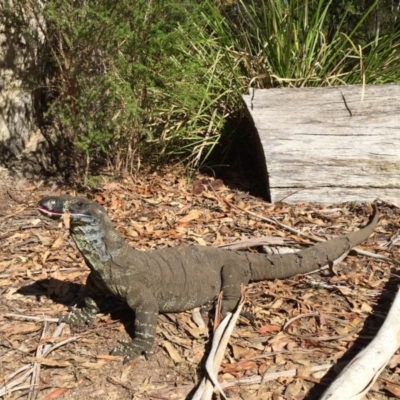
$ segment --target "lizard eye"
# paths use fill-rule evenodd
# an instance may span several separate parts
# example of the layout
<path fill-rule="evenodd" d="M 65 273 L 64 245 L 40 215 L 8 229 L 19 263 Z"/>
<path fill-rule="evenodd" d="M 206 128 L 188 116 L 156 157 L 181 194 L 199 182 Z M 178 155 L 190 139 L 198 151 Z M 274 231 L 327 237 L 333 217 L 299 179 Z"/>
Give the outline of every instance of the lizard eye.
<path fill-rule="evenodd" d="M 77 201 L 77 206 L 80 207 L 84 204 L 80 201 L 78 203 Z"/>

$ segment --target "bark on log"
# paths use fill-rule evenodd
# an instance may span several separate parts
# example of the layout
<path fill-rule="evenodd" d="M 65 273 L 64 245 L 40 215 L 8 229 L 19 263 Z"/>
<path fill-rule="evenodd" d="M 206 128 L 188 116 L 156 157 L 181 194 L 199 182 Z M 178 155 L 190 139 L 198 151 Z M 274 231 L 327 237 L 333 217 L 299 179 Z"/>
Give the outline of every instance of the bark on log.
<path fill-rule="evenodd" d="M 400 110 L 400 85 L 360 85 L 325 88 L 250 90 L 249 94 L 243 97 L 263 148 L 268 172 L 269 186 L 272 201 L 284 200 L 289 202 L 308 201 L 331 203 L 342 201 L 371 201 L 378 198 L 397 204 L 400 198 L 400 123 L 398 117 Z"/>

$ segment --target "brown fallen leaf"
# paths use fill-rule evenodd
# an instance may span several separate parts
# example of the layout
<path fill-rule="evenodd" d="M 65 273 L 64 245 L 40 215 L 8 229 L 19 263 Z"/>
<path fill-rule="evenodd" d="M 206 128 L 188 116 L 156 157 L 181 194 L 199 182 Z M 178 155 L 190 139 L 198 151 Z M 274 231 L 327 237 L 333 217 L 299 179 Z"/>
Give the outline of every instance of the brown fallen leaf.
<path fill-rule="evenodd" d="M 178 220 L 177 223 L 178 224 L 180 225 L 185 224 L 193 220 L 195 220 L 199 219 L 202 213 L 200 210 L 195 210 L 197 209 L 190 211 L 188 214 Z"/>
<path fill-rule="evenodd" d="M 55 250 L 61 247 L 64 242 L 64 235 L 62 235 L 56 239 L 51 247 L 52 250 Z"/>
<path fill-rule="evenodd" d="M 201 181 L 197 181 L 193 184 L 192 193 L 192 194 L 197 196 L 201 194 L 203 192 L 204 188 L 204 186 Z"/>
<path fill-rule="evenodd" d="M 235 345 L 237 344 L 233 344 L 231 345 L 234 357 L 237 359 L 243 358 L 247 356 L 249 352 L 249 349 L 241 346 Z"/>
<path fill-rule="evenodd" d="M 197 237 L 193 236 L 193 239 L 201 246 L 207 246 L 207 245 L 206 241 L 202 238 L 201 237 Z"/>
<path fill-rule="evenodd" d="M 66 388 L 57 388 L 45 396 L 44 400 L 51 400 L 56 398 L 60 396 L 65 393 L 68 389 Z"/>
<path fill-rule="evenodd" d="M 396 398 L 400 398 L 400 387 L 398 384 L 389 382 L 390 381 L 385 381 L 385 389 L 395 396 Z"/>
<path fill-rule="evenodd" d="M 31 322 L 25 323 L 22 322 L 17 325 L 9 326 L 8 326 L 4 324 L 0 329 L 0 330 L 4 335 L 4 336 L 8 338 L 13 335 L 18 334 L 25 334 L 33 332 L 35 332 L 41 329 L 42 328 L 35 323 L 29 323 Z"/>
<path fill-rule="evenodd" d="M 100 360 L 111 361 L 122 361 L 120 360 L 124 357 L 119 356 L 105 355 L 98 355 L 97 354 L 96 359 Z"/>
<path fill-rule="evenodd" d="M 283 350 L 283 349 L 288 343 L 292 341 L 292 339 L 286 336 L 283 332 L 279 332 L 277 335 L 269 340 L 268 343 L 275 352 Z"/>
<path fill-rule="evenodd" d="M 293 381 L 286 387 L 284 394 L 285 394 L 285 398 L 290 399 L 295 399 L 299 394 L 302 389 L 302 381 L 299 379 L 297 379 Z"/>
<path fill-rule="evenodd" d="M 181 363 L 183 360 L 179 353 L 178 352 L 168 341 L 164 341 L 162 344 L 167 351 L 169 355 L 173 360 L 176 363 Z"/>
<path fill-rule="evenodd" d="M 222 363 L 221 366 L 223 368 L 223 372 L 233 373 L 236 372 L 246 371 L 253 370 L 257 365 L 255 361 L 252 361 L 248 360 L 246 361 L 242 361 L 235 363 L 230 364 L 226 363 Z"/>
<path fill-rule="evenodd" d="M 99 369 L 103 367 L 105 365 L 106 361 L 105 360 L 101 360 L 98 362 L 86 362 L 81 364 L 80 366 L 82 367 L 95 369 Z M 122 362 L 123 358 L 124 357 L 119 357 Z"/>
<path fill-rule="evenodd" d="M 66 361 L 59 361 L 45 358 L 41 357 L 27 357 L 26 359 L 32 362 L 38 362 L 42 364 L 43 365 L 55 367 L 68 367 L 72 365 L 72 364 Z"/>
<path fill-rule="evenodd" d="M 44 252 L 42 256 L 42 264 L 45 264 L 47 259 L 50 254 L 50 250 L 48 250 Z"/>
<path fill-rule="evenodd" d="M 271 332 L 279 332 L 281 329 L 281 327 L 276 325 L 262 325 L 258 330 L 259 333 L 263 334 Z"/>

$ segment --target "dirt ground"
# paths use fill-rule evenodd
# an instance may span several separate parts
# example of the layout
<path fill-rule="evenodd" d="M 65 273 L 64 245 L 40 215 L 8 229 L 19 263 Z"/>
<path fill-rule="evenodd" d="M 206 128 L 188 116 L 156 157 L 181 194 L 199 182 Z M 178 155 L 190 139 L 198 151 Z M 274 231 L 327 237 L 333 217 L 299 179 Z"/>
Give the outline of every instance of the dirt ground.
<path fill-rule="evenodd" d="M 111 299 L 92 327 L 76 328 L 57 324 L 56 316 L 81 300 L 88 269 L 62 223 L 43 218 L 35 206 L 43 195 L 71 193 L 69 187 L 3 180 L 0 195 L 0 397 L 11 399 L 186 399 L 204 374 L 204 363 L 208 355 L 210 329 L 200 328 L 192 321 L 190 312 L 160 315 L 154 353 L 149 360 L 138 359 L 123 365 L 122 358 L 108 355 L 118 340 L 130 337 L 134 315 L 125 306 Z M 338 265 L 309 275 L 250 284 L 246 289 L 246 310 L 253 318 L 240 317 L 229 343 L 218 377 L 229 399 L 309 399 L 317 399 L 348 361 L 370 342 L 383 322 L 399 284 L 395 263 L 382 258 L 399 259 L 400 210 L 392 204 L 378 203 L 381 215 L 378 227 L 370 238 L 357 248 L 372 252 L 373 256 L 362 256 L 353 251 Z M 167 246 L 208 245 L 216 246 L 266 236 L 274 248 L 301 248 L 313 244 L 299 232 L 325 239 L 358 229 L 367 223 L 372 208 L 368 204 L 344 203 L 332 206 L 276 203 L 271 205 L 246 193 L 230 189 L 221 181 L 199 175 L 190 183 L 183 173 L 166 171 L 142 176 L 104 177 L 97 188 L 78 194 L 92 198 L 105 206 L 119 232 L 132 247 L 145 251 Z M 381 400 L 400 397 L 400 354 L 395 354 L 365 398 Z M 261 218 L 268 217 L 295 229 L 300 233 L 293 233 Z M 212 322 L 207 312 L 202 312 L 205 322 L 210 327 Z"/>

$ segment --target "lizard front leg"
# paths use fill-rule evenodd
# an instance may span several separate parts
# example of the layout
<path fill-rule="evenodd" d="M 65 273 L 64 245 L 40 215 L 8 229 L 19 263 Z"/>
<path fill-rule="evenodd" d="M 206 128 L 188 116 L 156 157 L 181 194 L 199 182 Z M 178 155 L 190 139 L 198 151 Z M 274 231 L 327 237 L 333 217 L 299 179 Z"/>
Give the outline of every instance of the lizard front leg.
<path fill-rule="evenodd" d="M 135 313 L 135 338 L 131 341 L 119 341 L 120 344 L 113 349 L 110 354 L 124 356 L 124 363 L 144 353 L 146 357 L 151 353 L 151 349 L 155 338 L 158 314 L 159 309 L 157 300 L 155 297 L 146 286 L 138 283 L 134 285 L 130 285 L 128 293 L 125 300 L 129 306 Z"/>
<path fill-rule="evenodd" d="M 74 307 L 68 314 L 61 315 L 59 321 L 67 323 L 71 325 L 80 326 L 87 325 L 91 326 L 96 316 L 99 311 L 98 303 L 100 299 L 101 294 L 98 290 L 95 284 L 92 274 L 90 273 L 87 279 L 84 296 L 84 307 L 80 309 Z"/>

